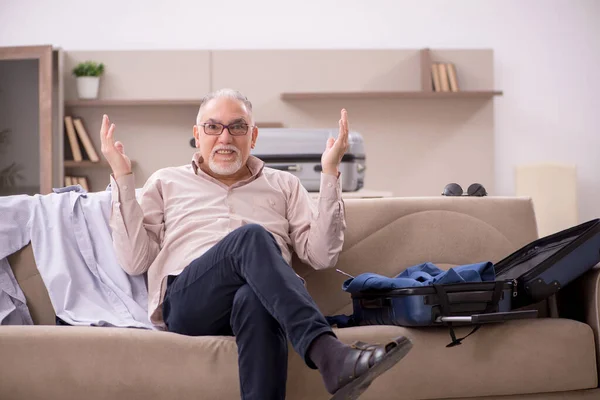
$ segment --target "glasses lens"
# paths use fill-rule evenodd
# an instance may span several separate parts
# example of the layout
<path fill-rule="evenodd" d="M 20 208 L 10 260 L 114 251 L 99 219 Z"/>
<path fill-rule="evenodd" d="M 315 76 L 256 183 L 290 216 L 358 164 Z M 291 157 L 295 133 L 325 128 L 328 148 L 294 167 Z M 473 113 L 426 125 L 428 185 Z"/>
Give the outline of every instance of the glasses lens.
<path fill-rule="evenodd" d="M 476 183 L 475 183 L 473 184 L 472 184 L 468 187 L 467 192 L 469 196 L 478 196 L 482 197 L 487 195 L 486 189 L 480 184 Z"/>
<path fill-rule="evenodd" d="M 241 124 L 236 124 L 229 126 L 229 130 L 232 135 L 245 135 L 248 129 L 248 125 L 240 123 Z"/>
<path fill-rule="evenodd" d="M 205 124 L 204 127 L 205 133 L 209 135 L 218 135 L 222 132 L 223 128 L 223 125 L 215 123 L 211 123 L 209 124 Z"/>
<path fill-rule="evenodd" d="M 451 183 L 445 186 L 443 194 L 445 196 L 460 196 L 463 194 L 463 190 L 461 186 L 455 183 Z"/>

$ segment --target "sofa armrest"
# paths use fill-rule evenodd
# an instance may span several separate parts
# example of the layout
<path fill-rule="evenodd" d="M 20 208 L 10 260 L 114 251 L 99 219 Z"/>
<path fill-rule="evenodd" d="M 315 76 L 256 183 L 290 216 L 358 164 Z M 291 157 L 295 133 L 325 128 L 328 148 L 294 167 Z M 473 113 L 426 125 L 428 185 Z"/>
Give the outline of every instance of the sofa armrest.
<path fill-rule="evenodd" d="M 594 333 L 598 371 L 600 372 L 600 289 L 600 262 L 591 270 L 582 276 L 578 281 L 583 299 L 581 306 L 583 307 L 584 315 L 584 320 L 592 329 Z"/>
<path fill-rule="evenodd" d="M 596 362 L 598 374 L 600 374 L 600 263 L 570 284 L 561 289 L 557 294 L 558 310 L 559 317 L 576 320 L 589 325 L 593 332 L 596 352 Z"/>

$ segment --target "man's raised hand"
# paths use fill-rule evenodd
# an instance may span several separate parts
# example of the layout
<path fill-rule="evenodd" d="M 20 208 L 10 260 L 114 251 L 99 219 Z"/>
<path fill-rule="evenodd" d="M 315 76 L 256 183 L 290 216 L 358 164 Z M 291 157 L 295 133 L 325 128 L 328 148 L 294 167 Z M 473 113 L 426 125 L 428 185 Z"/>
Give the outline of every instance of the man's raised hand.
<path fill-rule="evenodd" d="M 131 162 L 128 156 L 125 155 L 123 145 L 120 141 L 115 142 L 114 139 L 115 123 L 111 124 L 107 115 L 104 115 L 103 118 L 100 132 L 101 142 L 101 151 L 111 168 L 115 179 L 128 174 L 131 173 Z"/>
<path fill-rule="evenodd" d="M 325 151 L 322 156 L 321 161 L 323 172 L 329 174 L 338 176 L 338 168 L 344 155 L 348 148 L 348 137 L 349 131 L 348 124 L 347 111 L 343 108 L 341 111 L 341 117 L 339 121 L 339 132 L 337 138 L 330 137 L 327 142 Z"/>

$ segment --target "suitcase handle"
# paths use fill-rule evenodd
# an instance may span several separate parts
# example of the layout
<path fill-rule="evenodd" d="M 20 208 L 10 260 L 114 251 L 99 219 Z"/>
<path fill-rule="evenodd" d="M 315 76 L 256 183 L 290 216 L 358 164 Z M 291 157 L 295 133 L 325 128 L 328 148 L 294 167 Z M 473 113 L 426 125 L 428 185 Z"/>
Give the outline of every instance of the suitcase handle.
<path fill-rule="evenodd" d="M 524 310 L 526 311 L 503 312 L 481 314 L 477 314 L 470 316 L 457 316 L 443 317 L 441 316 L 436 319 L 436 322 L 465 322 L 473 324 L 477 324 L 501 322 L 509 320 L 537 318 L 538 312 L 537 310 Z"/>
<path fill-rule="evenodd" d="M 391 307 L 392 303 L 391 298 L 379 297 L 375 298 L 364 298 L 360 299 L 360 304 L 362 308 L 369 309 L 375 309 L 387 307 Z"/>
<path fill-rule="evenodd" d="M 300 171 L 303 167 L 299 164 L 268 164 L 268 167 L 279 170 L 286 171 Z"/>
<path fill-rule="evenodd" d="M 446 292 L 447 299 L 450 304 L 471 303 L 488 303 L 493 301 L 493 297 L 494 293 L 489 290 L 485 291 L 480 290 L 480 291 L 449 292 Z M 424 304 L 428 305 L 432 305 L 439 304 L 440 300 L 438 294 L 424 296 Z"/>

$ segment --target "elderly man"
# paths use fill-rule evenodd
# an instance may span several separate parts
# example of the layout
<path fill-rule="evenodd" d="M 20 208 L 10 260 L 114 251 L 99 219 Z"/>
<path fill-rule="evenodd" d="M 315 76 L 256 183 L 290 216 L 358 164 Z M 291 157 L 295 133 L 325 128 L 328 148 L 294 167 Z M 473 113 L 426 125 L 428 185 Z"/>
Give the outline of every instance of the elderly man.
<path fill-rule="evenodd" d="M 310 367 L 319 370 L 327 390 L 337 399 L 356 399 L 381 374 L 398 362 L 411 348 L 410 340 L 401 337 L 385 345 L 356 344 L 350 347 L 339 341 L 307 291 L 302 281 L 291 269 L 291 251 L 295 251 L 300 259 L 317 269 L 329 268 L 335 265 L 343 244 L 345 224 L 338 167 L 348 146 L 348 123 L 346 110 L 341 110 L 338 139 L 330 138 L 324 145 L 319 201 L 313 202 L 297 177 L 289 173 L 265 167 L 263 162 L 250 154 L 257 141 L 259 131 L 254 122 L 251 103 L 238 91 L 223 89 L 208 95 L 202 100 L 193 131 L 197 150 L 190 164 L 157 170 L 145 183 L 139 202 L 136 198 L 131 163 L 121 142 L 114 142 L 115 126 L 105 114 L 101 128 L 102 152 L 112 168 L 111 180 L 113 204 L 110 220 L 116 254 L 123 269 L 131 275 L 148 273 L 149 315 L 152 323 L 171 332 L 188 335 L 234 335 L 238 346 L 240 387 L 243 399 L 270 400 L 285 398 L 287 373 L 287 339 Z"/>

